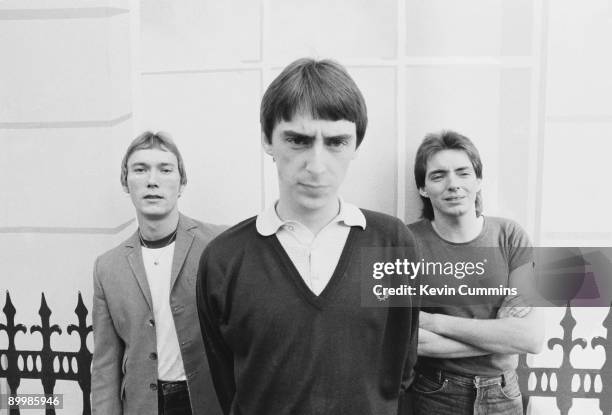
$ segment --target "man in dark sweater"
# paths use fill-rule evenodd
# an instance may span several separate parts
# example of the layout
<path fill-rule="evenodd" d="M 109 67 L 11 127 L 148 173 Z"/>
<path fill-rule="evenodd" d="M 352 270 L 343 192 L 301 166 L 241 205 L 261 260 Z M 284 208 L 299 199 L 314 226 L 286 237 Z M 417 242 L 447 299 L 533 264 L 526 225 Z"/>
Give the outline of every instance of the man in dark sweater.
<path fill-rule="evenodd" d="M 219 236 L 202 255 L 197 282 L 198 310 L 214 384 L 225 414 L 241 415 L 329 414 L 397 414 L 399 394 L 412 380 L 418 329 L 418 310 L 406 299 L 408 307 L 363 307 L 361 299 L 363 271 L 360 266 L 362 251 L 403 247 L 412 261 L 415 257 L 413 237 L 399 220 L 388 215 L 359 209 L 338 197 L 338 190 L 364 136 L 367 123 L 366 107 L 361 92 L 343 67 L 333 61 L 301 59 L 289 65 L 269 86 L 261 103 L 262 146 L 275 162 L 278 172 L 280 197 L 275 204 L 256 217 L 245 220 Z"/>

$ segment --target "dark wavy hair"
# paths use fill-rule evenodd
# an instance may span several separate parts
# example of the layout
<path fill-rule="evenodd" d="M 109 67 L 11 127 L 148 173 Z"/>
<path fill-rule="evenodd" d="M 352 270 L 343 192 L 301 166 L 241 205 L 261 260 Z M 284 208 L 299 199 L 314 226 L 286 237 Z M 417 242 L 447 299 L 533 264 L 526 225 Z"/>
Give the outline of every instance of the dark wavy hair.
<path fill-rule="evenodd" d="M 472 164 L 477 178 L 482 179 L 483 165 L 478 150 L 470 139 L 454 131 L 448 130 L 443 131 L 426 135 L 419 147 L 415 158 L 414 171 L 414 175 L 417 188 L 421 189 L 425 186 L 425 182 L 428 162 L 431 157 L 442 150 L 459 150 L 465 152 Z M 430 220 L 434 220 L 434 211 L 430 199 L 420 195 L 423 204 L 422 213 L 422 217 Z M 477 216 L 481 216 L 483 208 L 481 190 L 476 195 L 475 203 Z"/>

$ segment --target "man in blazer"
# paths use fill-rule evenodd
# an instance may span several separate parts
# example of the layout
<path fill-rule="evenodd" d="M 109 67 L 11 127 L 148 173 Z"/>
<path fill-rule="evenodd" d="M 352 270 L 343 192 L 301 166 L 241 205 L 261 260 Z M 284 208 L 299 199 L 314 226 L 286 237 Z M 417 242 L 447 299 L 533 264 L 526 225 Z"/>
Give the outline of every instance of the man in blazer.
<path fill-rule="evenodd" d="M 92 374 L 92 408 L 94 414 L 106 415 L 129 414 L 216 415 L 221 413 L 211 380 L 198 320 L 195 299 L 195 278 L 200 255 L 209 241 L 221 231 L 222 227 L 202 224 L 179 213 L 177 203 L 187 181 L 182 158 L 177 147 L 167 134 L 146 132 L 134 140 L 128 148 L 122 162 L 121 182 L 125 192 L 129 194 L 136 210 L 139 228 L 129 239 L 99 257 L 94 265 L 94 291 L 93 306 L 94 348 Z"/>

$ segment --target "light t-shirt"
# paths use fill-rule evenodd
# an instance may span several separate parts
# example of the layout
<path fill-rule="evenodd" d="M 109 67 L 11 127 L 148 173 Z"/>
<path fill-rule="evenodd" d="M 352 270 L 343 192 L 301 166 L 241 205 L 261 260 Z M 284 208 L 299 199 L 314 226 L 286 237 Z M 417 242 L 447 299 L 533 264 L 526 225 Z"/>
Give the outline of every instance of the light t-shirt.
<path fill-rule="evenodd" d="M 171 272 L 175 243 L 175 241 L 165 247 L 154 249 L 142 247 L 142 253 L 145 270 L 153 304 L 157 345 L 158 379 L 166 381 L 177 381 L 186 379 L 180 348 L 170 304 L 170 292 Z"/>

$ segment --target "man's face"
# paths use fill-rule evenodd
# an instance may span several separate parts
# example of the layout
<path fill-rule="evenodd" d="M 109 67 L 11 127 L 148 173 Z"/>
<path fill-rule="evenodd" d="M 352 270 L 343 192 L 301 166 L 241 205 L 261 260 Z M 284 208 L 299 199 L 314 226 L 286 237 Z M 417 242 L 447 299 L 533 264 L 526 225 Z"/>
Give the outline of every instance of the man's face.
<path fill-rule="evenodd" d="M 273 157 L 276 163 L 279 179 L 280 201 L 290 207 L 294 212 L 307 214 L 324 209 L 337 202 L 339 187 L 343 181 L 349 165 L 356 155 L 356 124 L 346 120 L 335 121 L 314 119 L 309 115 L 298 114 L 290 121 L 282 121 L 274 127 L 270 144 L 263 137 L 262 141 L 265 151 Z"/>
<path fill-rule="evenodd" d="M 430 157 L 427 163 L 425 186 L 419 190 L 421 195 L 430 199 L 433 207 L 435 217 L 443 216 L 456 217 L 468 214 L 475 214 L 475 200 L 481 185 L 481 180 L 477 178 L 472 164 L 467 154 L 461 150 L 442 150 Z"/>
<path fill-rule="evenodd" d="M 150 219 L 163 219 L 177 210 L 177 200 L 184 186 L 180 184 L 180 175 L 176 156 L 171 152 L 156 148 L 137 150 L 131 154 L 127 162 L 127 185 L 124 189 L 130 196 L 138 214 Z"/>

